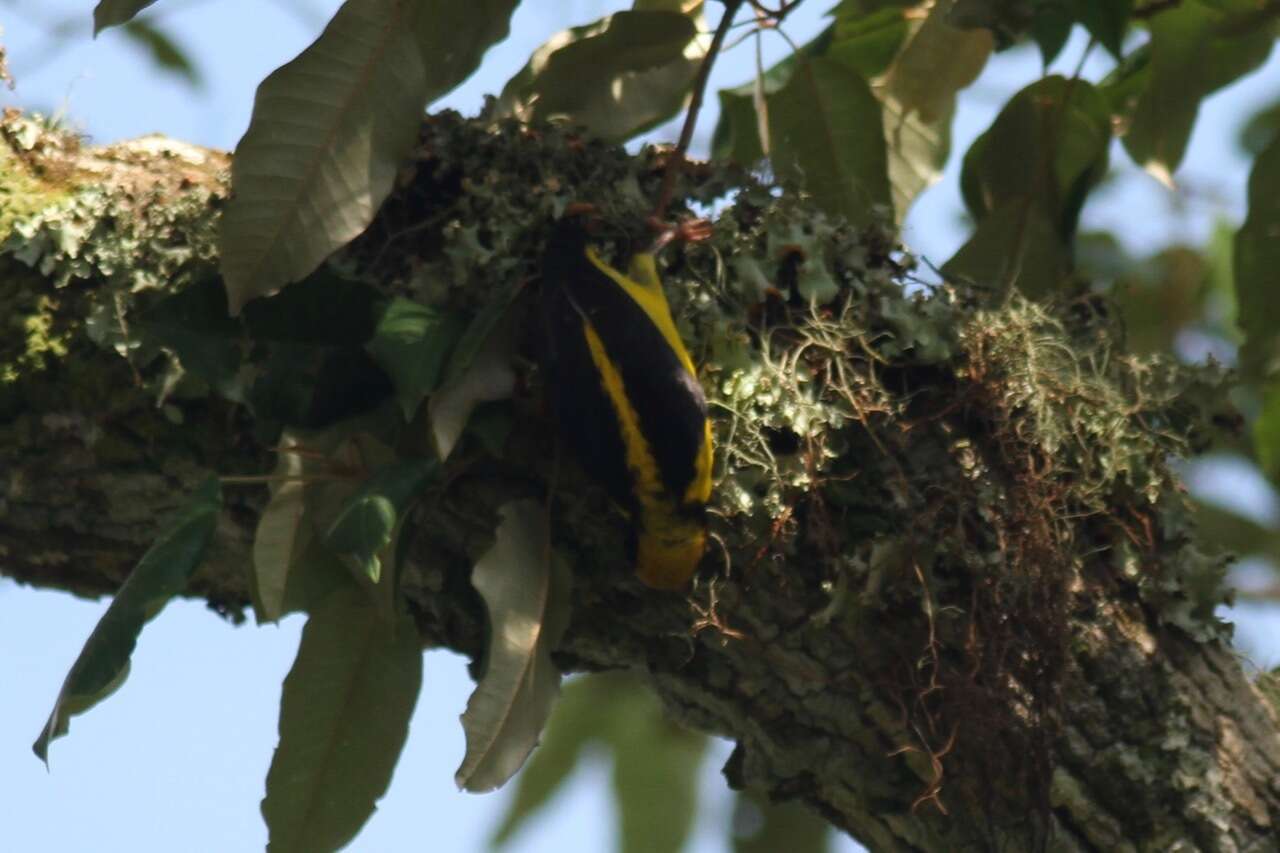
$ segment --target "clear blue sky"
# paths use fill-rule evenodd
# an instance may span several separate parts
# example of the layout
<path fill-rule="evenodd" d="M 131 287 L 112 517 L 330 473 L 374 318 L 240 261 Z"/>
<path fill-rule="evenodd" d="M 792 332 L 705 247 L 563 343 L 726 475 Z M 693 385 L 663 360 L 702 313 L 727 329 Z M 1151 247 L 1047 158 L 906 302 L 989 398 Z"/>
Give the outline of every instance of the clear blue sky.
<path fill-rule="evenodd" d="M 250 851 L 265 844 L 258 803 L 274 743 L 279 686 L 296 649 L 301 620 L 294 616 L 278 626 L 232 628 L 193 602 L 176 602 L 144 630 L 126 686 L 73 725 L 70 736 L 53 744 L 49 774 L 30 751 L 67 669 L 105 606 L 0 582 L 0 801 L 7 805 L 0 823 L 0 848 L 17 851 Z M 336 1 L 160 0 L 160 22 L 192 53 L 206 79 L 201 92 L 160 74 L 117 32 L 89 40 L 90 0 L 0 0 L 0 27 L 18 89 L 0 94 L 0 103 L 61 114 L 98 144 L 153 132 L 230 149 L 246 126 L 256 83 L 312 40 L 337 5 Z M 481 850 L 508 794 L 476 796 L 457 793 L 452 778 L 464 748 L 458 718 L 471 687 L 463 659 L 435 651 L 428 655 L 423 694 L 390 792 L 351 850 L 385 853 L 427 849 L 461 853 Z M 1139 173 L 1123 177 L 1085 209 L 1085 225 L 1121 228 L 1133 250 L 1150 250 L 1178 236 L 1199 238 L 1217 216 L 1242 217 L 1245 167 L 1232 147 L 1235 120 L 1277 93 L 1263 82 L 1280 78 L 1275 60 L 1266 72 L 1207 104 L 1180 180 L 1197 191 L 1188 206 Z M 509 847 L 514 851 L 593 851 L 613 848 L 613 819 L 606 766 L 589 760 L 559 801 Z M 491 51 L 480 74 L 440 103 L 473 113 L 484 93 L 495 93 L 549 35 L 567 25 L 588 22 L 621 5 L 600 0 L 524 0 L 508 41 Z M 1001 56 L 962 100 L 955 149 L 961 153 L 1009 95 L 1040 70 L 1034 53 Z M 946 182 L 925 195 L 908 222 L 906 240 L 939 264 L 963 241 L 954 157 Z M 729 802 L 718 770 L 729 750 L 723 743 L 706 761 L 703 809 L 691 849 L 701 853 L 725 852 Z M 1236 612 L 1243 646 L 1261 663 L 1280 662 L 1280 632 L 1273 611 L 1255 607 Z M 1274 510 L 1275 499 L 1265 484 L 1212 470 L 1199 479 L 1230 499 Z M 753 61 L 749 45 L 722 60 L 711 86 L 735 85 L 750 77 Z M 800 41 L 815 33 L 829 2 L 811 1 L 787 28 Z M 72 20 L 83 25 L 61 45 L 46 37 L 47 25 Z M 1077 37 L 1064 53 L 1064 65 L 1074 63 L 1084 42 Z M 766 42 L 770 57 L 781 58 L 786 46 L 775 36 Z M 700 137 L 706 138 L 714 124 L 714 111 L 703 116 Z M 651 137 L 671 139 L 669 127 Z"/>

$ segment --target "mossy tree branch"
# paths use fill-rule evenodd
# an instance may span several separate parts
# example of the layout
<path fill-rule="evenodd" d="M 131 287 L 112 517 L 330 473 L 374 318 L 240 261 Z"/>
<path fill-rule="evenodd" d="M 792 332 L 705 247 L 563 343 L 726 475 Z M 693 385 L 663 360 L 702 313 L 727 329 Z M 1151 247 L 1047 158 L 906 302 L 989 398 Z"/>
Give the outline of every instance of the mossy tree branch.
<path fill-rule="evenodd" d="M 1195 451 L 1224 420 L 1220 388 L 1211 372 L 1128 358 L 1100 306 L 1087 299 L 1058 307 L 986 306 L 980 288 L 906 297 L 900 284 L 909 271 L 884 231 L 853 232 L 792 201 L 746 185 L 707 246 L 689 249 L 666 270 L 679 314 L 699 352 L 717 419 L 720 466 L 714 528 L 719 542 L 688 594 L 664 595 L 640 588 L 625 566 L 623 524 L 572 470 L 555 498 L 556 538 L 575 563 L 573 620 L 556 658 L 565 669 L 644 671 L 677 719 L 737 740 L 729 782 L 804 802 L 875 850 L 1049 849 L 1060 850 L 1273 850 L 1280 805 L 1280 735 L 1275 712 L 1247 678 L 1212 615 L 1223 562 L 1199 553 L 1167 457 Z M 157 302 L 209 282 L 226 157 L 158 140 L 88 150 L 12 116 L 3 128 L 3 198 L 21 197 L 0 256 L 6 314 L 20 331 L 0 344 L 0 571 L 21 582 L 86 595 L 110 594 L 149 542 L 155 522 L 207 473 L 260 474 L 271 470 L 272 425 L 237 400 L 253 400 L 245 372 L 193 369 L 194 354 L 222 353 L 221 331 L 193 340 L 154 337 Z M 371 229 L 328 267 L 392 293 L 473 312 L 499 285 L 535 276 L 541 225 L 567 200 L 593 201 L 611 221 L 639 223 L 660 174 L 652 163 L 551 130 L 488 129 L 442 116 L 425 127 L 420 155 Z M 446 484 L 427 496 L 413 522 L 403 586 L 426 644 L 478 655 L 484 643 L 484 612 L 467 579 L 472 560 L 488 545 L 498 504 L 546 488 L 552 436 L 542 427 L 512 431 L 497 452 L 463 448 Z M 215 550 L 189 590 L 229 615 L 248 607 L 250 548 L 265 489 L 232 489 Z M 743 179 L 706 170 L 689 174 L 682 197 L 715 197 Z M 522 423 L 541 424 L 534 368 L 512 405 Z M 762 282 L 822 297 L 821 311 L 752 290 Z M 318 425 L 333 407 L 308 400 Z"/>

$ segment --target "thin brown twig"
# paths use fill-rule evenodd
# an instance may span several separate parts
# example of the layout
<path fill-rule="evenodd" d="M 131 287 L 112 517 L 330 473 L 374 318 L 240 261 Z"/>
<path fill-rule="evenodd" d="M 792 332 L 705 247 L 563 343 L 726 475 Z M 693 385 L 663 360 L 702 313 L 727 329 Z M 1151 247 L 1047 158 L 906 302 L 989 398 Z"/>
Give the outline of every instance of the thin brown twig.
<path fill-rule="evenodd" d="M 744 0 L 725 0 L 725 8 L 710 45 L 695 78 L 690 102 L 683 127 L 676 148 L 671 154 L 666 166 L 657 202 L 651 217 L 658 222 L 663 220 L 673 192 L 677 172 L 682 170 L 702 103 L 712 67 L 736 15 Z"/>

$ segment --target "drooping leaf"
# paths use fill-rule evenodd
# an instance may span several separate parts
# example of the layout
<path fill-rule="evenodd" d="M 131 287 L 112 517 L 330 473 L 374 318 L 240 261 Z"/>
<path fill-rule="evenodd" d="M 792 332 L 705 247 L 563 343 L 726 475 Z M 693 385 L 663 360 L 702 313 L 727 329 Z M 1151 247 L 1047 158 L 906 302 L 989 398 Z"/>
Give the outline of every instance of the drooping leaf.
<path fill-rule="evenodd" d="M 498 115 L 516 117 L 526 122 L 562 117 L 609 141 L 622 141 L 664 121 L 678 111 L 685 100 L 703 54 L 694 17 L 675 10 L 647 9 L 618 12 L 593 24 L 560 32 L 534 53 L 524 68 L 505 86 L 498 103 Z"/>
<path fill-rule="evenodd" d="M 269 852 L 276 853 L 336 850 L 348 842 L 366 821 L 386 789 L 404 743 L 422 680 L 422 648 L 412 619 L 397 610 L 395 621 L 388 621 L 363 591 L 350 584 L 335 591 L 311 616 L 303 630 L 298 655 L 284 683 L 279 727 L 280 738 L 266 781 L 266 794 L 260 806 L 269 831 Z"/>
<path fill-rule="evenodd" d="M 736 794 L 732 828 L 733 853 L 770 853 L 784 849 L 791 853 L 826 853 L 830 849 L 831 827 L 815 813 L 794 802 L 773 803 L 764 796 L 752 791 L 740 791 Z"/>
<path fill-rule="evenodd" d="M 315 535 L 314 527 L 305 519 L 304 488 L 304 456 L 286 449 L 297 445 L 296 440 L 286 431 L 281 438 L 282 449 L 278 453 L 277 464 L 273 474 L 276 479 L 270 484 L 271 497 L 260 515 L 253 542 L 254 598 L 262 621 L 276 621 L 284 615 L 287 584 L 298 577 L 297 569 Z"/>
<path fill-rule="evenodd" d="M 1257 379 L 1277 374 L 1276 359 L 1280 350 L 1280 300 L 1276 298 L 1275 275 L 1280 268 L 1280 169 L 1280 135 L 1255 159 L 1248 183 L 1248 213 L 1235 238 L 1234 267 L 1238 322 L 1246 337 L 1240 355 L 1241 370 L 1248 376 Z M 1276 437 L 1280 440 L 1280 428 L 1276 428 Z M 1280 442 L 1274 448 L 1280 452 Z"/>
<path fill-rule="evenodd" d="M 1032 296 L 1051 292 L 1069 272 L 1076 224 L 1087 194 L 1106 172 L 1111 119 L 1105 100 L 1088 82 L 1053 76 L 1037 81 L 1012 97 L 991 127 L 974 142 L 964 160 L 960 186 L 967 206 L 977 221 L 977 231 L 944 267 L 944 272 L 995 286 L 1015 286 Z"/>
<path fill-rule="evenodd" d="M 158 0 L 100 0 L 94 10 L 94 37 L 107 28 L 130 22 L 136 14 L 154 3 Z"/>
<path fill-rule="evenodd" d="M 704 758 L 707 739 L 705 735 L 681 728 L 665 717 L 655 696 L 633 681 L 628 702 L 615 704 L 609 743 L 613 750 L 613 787 L 619 810 L 621 853 L 677 853 L 684 849 L 698 806 L 698 776 Z"/>
<path fill-rule="evenodd" d="M 1202 98 L 1260 66 L 1268 56 L 1276 38 L 1275 18 L 1280 12 L 1276 7 L 1265 9 L 1252 0 L 1185 0 L 1159 12 L 1148 21 L 1151 33 L 1147 84 L 1138 96 L 1122 140 L 1133 161 L 1167 183 L 1182 160 Z"/>
<path fill-rule="evenodd" d="M 472 412 L 480 403 L 506 399 L 514 388 L 516 378 L 513 366 L 514 338 L 507 330 L 511 322 L 507 312 L 518 290 L 514 288 L 501 297 L 490 302 L 473 320 L 461 337 L 449 358 L 444 385 L 429 398 L 428 410 L 432 436 L 439 459 L 446 460 L 461 437 Z"/>
<path fill-rule="evenodd" d="M 463 332 L 463 324 L 456 316 L 417 302 L 397 297 L 388 304 L 367 347 L 380 366 L 390 375 L 406 419 L 411 419 L 422 400 L 439 386 L 450 353 Z"/>
<path fill-rule="evenodd" d="M 503 505 L 494 545 L 474 566 L 471 581 L 485 602 L 489 621 L 489 640 L 485 670 L 461 718 L 468 745 L 455 779 L 460 788 L 474 792 L 489 791 L 502 785 L 520 768 L 538 741 L 559 690 L 560 674 L 549 656 L 567 626 L 569 577 L 566 567 L 552 554 L 543 509 L 534 501 L 522 500 Z"/>
<path fill-rule="evenodd" d="M 827 212 L 845 216 L 851 223 L 860 224 L 875 220 L 877 208 L 887 213 L 892 207 L 880 106 L 864 80 L 856 72 L 834 60 L 821 58 L 799 60 L 789 81 L 768 99 L 771 157 L 776 173 L 799 182 Z"/>
<path fill-rule="evenodd" d="M 254 540 L 253 600 L 260 621 L 273 621 L 290 612 L 311 610 L 353 574 L 339 559 L 341 553 L 330 546 L 326 535 L 369 484 L 370 471 L 389 468 L 395 457 L 390 448 L 366 434 L 344 427 L 315 434 L 286 429 L 281 436 L 277 463 L 270 486 L 272 495 L 260 518 Z M 367 576 L 363 562 L 351 555 L 358 576 Z M 359 553 L 358 544 L 339 540 L 341 545 Z M 354 523 L 359 513 L 354 511 L 348 524 Z M 382 561 L 376 549 L 373 556 Z"/>
<path fill-rule="evenodd" d="M 486 49 L 507 34 L 509 17 L 518 0 L 478 0 L 464 4 L 444 0 L 346 0 L 317 41 L 260 85 L 250 126 L 237 147 L 232 174 L 233 196 L 223 215 L 220 247 L 231 312 L 238 313 L 246 302 L 307 276 L 332 252 L 363 231 L 390 190 L 396 172 L 415 141 L 425 103 L 452 89 L 474 70 Z"/>
<path fill-rule="evenodd" d="M 500 846 L 509 841 L 527 821 L 548 803 L 574 770 L 583 750 L 591 743 L 604 740 L 612 726 L 617 687 L 628 680 L 628 676 L 606 673 L 578 677 L 566 684 L 547 725 L 545 736 L 515 780 L 515 795 L 508 801 L 505 813 L 492 838 L 492 845 Z"/>
<path fill-rule="evenodd" d="M 347 500 L 325 534 L 325 544 L 344 560 L 356 567 L 374 583 L 379 583 L 382 568 L 379 554 L 392 542 L 393 534 L 406 508 L 428 478 L 436 472 L 438 466 L 435 460 L 414 459 L 397 461 L 375 472 L 354 495 Z"/>
<path fill-rule="evenodd" d="M 136 565 L 89 637 L 63 683 L 47 723 L 33 745 L 35 754 L 46 762 L 50 741 L 67 733 L 71 716 L 86 711 L 118 688 L 127 675 L 131 655 L 143 626 L 161 610 L 171 598 L 184 590 L 191 575 L 198 567 L 212 539 L 221 507 L 221 490 L 217 478 L 210 478 L 203 483 L 180 510 L 163 528 L 156 541 Z"/>
<path fill-rule="evenodd" d="M 203 77 L 179 44 L 175 42 L 171 36 L 155 25 L 139 20 L 131 20 L 123 26 L 122 31 L 127 38 L 144 49 L 153 63 L 161 70 L 175 75 L 194 88 L 203 88 Z"/>

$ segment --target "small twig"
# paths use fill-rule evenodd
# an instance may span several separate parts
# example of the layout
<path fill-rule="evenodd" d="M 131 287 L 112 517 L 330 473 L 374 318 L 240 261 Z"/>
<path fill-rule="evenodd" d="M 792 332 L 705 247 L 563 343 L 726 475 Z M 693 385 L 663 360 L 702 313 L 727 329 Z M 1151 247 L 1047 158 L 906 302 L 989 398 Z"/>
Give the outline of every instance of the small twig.
<path fill-rule="evenodd" d="M 691 98 L 685 121 L 676 148 L 671 154 L 666 166 L 658 198 L 652 216 L 656 220 L 663 220 L 673 192 L 677 172 L 683 169 L 686 153 L 690 144 L 712 67 L 743 0 L 725 0 L 725 10 L 716 30 L 711 43 L 694 80 Z"/>

